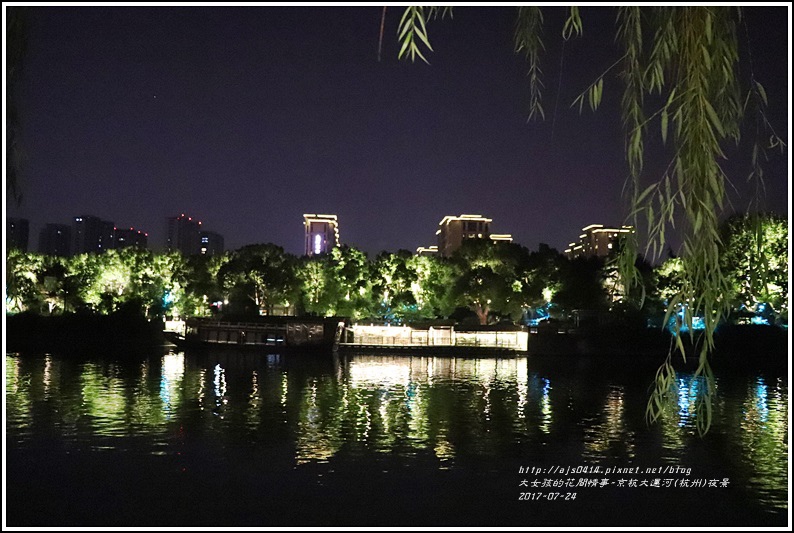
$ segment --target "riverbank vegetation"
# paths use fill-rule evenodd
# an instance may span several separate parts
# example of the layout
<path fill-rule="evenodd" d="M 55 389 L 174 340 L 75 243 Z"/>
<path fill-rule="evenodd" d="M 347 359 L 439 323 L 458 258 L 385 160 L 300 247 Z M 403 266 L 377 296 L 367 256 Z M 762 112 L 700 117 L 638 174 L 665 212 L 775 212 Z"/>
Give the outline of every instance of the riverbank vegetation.
<path fill-rule="evenodd" d="M 167 317 L 232 315 L 249 316 L 280 314 L 338 316 L 397 324 L 431 318 L 451 318 L 463 323 L 489 324 L 507 321 L 534 325 L 557 322 L 580 328 L 596 320 L 661 326 L 669 300 L 679 292 L 677 270 L 681 268 L 681 259 L 670 257 L 655 267 L 638 257 L 636 265 L 643 278 L 644 289 L 626 293 L 618 268 L 611 258 L 568 258 L 542 243 L 535 252 L 514 243 L 471 239 L 451 258 L 415 255 L 408 251 L 383 252 L 372 258 L 354 247 L 341 246 L 321 256 L 297 257 L 272 244 L 254 244 L 213 257 L 160 253 L 133 247 L 103 253 L 61 257 L 9 250 L 6 260 L 6 313 L 29 313 L 41 315 L 133 313 L 151 320 Z M 762 323 L 788 323 L 787 223 L 777 216 L 735 216 L 723 222 L 724 244 L 720 251 L 722 270 L 731 281 L 728 298 L 733 313 L 729 320 Z"/>

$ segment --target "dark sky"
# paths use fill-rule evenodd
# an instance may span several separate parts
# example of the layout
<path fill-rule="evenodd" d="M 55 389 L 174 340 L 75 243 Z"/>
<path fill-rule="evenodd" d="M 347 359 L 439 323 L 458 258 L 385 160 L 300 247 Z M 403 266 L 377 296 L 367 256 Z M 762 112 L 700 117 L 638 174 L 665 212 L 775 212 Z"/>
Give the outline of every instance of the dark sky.
<path fill-rule="evenodd" d="M 547 54 L 543 57 L 545 122 L 526 123 L 528 86 L 525 61 L 511 51 L 516 8 L 455 7 L 454 18 L 430 22 L 431 65 L 398 61 L 397 25 L 402 8 L 388 8 L 382 62 L 376 61 L 381 7 L 247 7 L 50 7 L 33 9 L 24 67 L 21 106 L 26 156 L 23 206 L 7 201 L 7 215 L 31 219 L 31 249 L 38 247 L 38 230 L 44 222 L 70 223 L 72 216 L 90 214 L 148 231 L 151 249 L 164 247 L 166 217 L 186 213 L 225 236 L 227 250 L 258 242 L 273 242 L 293 253 L 302 254 L 302 213 L 333 213 L 339 215 L 341 241 L 370 253 L 434 244 L 436 227 L 442 216 L 476 212 L 493 218 L 492 231 L 510 234 L 533 251 L 541 241 L 561 250 L 589 223 L 618 224 L 624 219 L 620 193 L 626 174 L 619 117 L 620 84 L 613 75 L 607 78 L 603 107 L 594 114 L 569 108 L 574 98 L 616 59 L 613 8 L 581 8 L 585 36 L 563 43 L 559 33 L 565 16 L 563 8 L 547 9 L 545 31 Z M 778 8 L 746 8 L 747 36 L 742 34 L 742 47 L 750 41 L 756 78 L 764 84 L 772 104 L 768 116 L 779 134 L 787 138 L 790 94 L 787 63 L 789 10 Z M 779 157 L 768 171 L 766 208 L 787 214 L 789 192 L 788 155 Z M 741 154 L 732 154 L 726 169 L 742 194 L 745 172 Z M 649 162 L 649 169 L 661 168 L 662 161 Z M 733 193 L 738 209 L 743 198 Z"/>

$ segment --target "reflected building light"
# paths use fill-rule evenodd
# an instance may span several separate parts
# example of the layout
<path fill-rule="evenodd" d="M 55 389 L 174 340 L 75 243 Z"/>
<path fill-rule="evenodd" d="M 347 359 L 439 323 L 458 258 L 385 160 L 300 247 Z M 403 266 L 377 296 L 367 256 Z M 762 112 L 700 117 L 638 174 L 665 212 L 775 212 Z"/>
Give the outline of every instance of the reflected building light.
<path fill-rule="evenodd" d="M 365 406 L 361 406 L 364 412 L 365 420 L 365 426 L 363 436 L 364 440 L 369 439 L 369 433 L 371 429 L 371 416 L 369 412 Z"/>
<path fill-rule="evenodd" d="M 286 407 L 288 392 L 288 381 L 286 372 L 283 372 L 281 376 L 281 396 L 280 401 L 282 408 Z"/>
<path fill-rule="evenodd" d="M 495 359 L 479 359 L 475 361 L 476 376 L 479 381 L 487 385 L 491 384 L 497 377 L 499 360 Z"/>
<path fill-rule="evenodd" d="M 679 427 L 683 427 L 687 425 L 695 410 L 695 404 L 698 392 L 698 381 L 689 376 L 683 377 L 683 376 L 678 379 L 678 403 Z"/>
<path fill-rule="evenodd" d="M 216 403 L 216 407 L 226 403 L 229 401 L 226 397 L 227 387 L 225 376 L 225 371 L 219 363 L 214 368 L 214 391 Z"/>
<path fill-rule="evenodd" d="M 388 401 L 388 392 L 384 391 L 379 395 L 379 413 L 380 417 L 383 427 L 383 435 L 389 435 L 390 431 L 388 415 L 387 407 Z"/>
<path fill-rule="evenodd" d="M 513 358 L 499 359 L 495 360 L 495 366 L 494 379 L 498 381 L 513 381 L 515 377 L 517 364 L 520 359 L 517 357 Z"/>
<path fill-rule="evenodd" d="M 546 378 L 541 378 L 544 384 L 542 389 L 541 406 L 542 422 L 540 428 L 544 433 L 549 433 L 552 420 L 552 410 L 550 400 L 550 392 L 551 388 L 550 381 Z"/>
<path fill-rule="evenodd" d="M 756 385 L 756 406 L 758 410 L 760 419 L 763 423 L 767 422 L 769 415 L 769 410 L 767 398 L 768 394 L 767 387 L 763 377 L 758 377 Z"/>
<path fill-rule="evenodd" d="M 162 365 L 163 373 L 169 381 L 176 381 L 181 380 L 184 375 L 185 367 L 184 352 L 178 353 L 171 353 L 163 356 L 162 361 Z"/>
<path fill-rule="evenodd" d="M 197 392 L 197 396 L 200 408 L 202 410 L 204 409 L 205 387 L 206 371 L 203 367 L 199 372 L 198 383 L 199 381 L 199 388 Z"/>
<path fill-rule="evenodd" d="M 184 357 L 184 353 L 170 353 L 162 357 L 161 366 L 162 370 L 160 384 L 160 396 L 166 418 L 170 418 L 178 397 L 179 388 L 184 375 L 185 368 Z"/>
<path fill-rule="evenodd" d="M 252 373 L 252 391 L 249 397 L 253 400 L 258 399 L 259 389 L 258 379 L 257 372 L 254 370 Z"/>
<path fill-rule="evenodd" d="M 248 409 L 246 413 L 246 417 L 248 426 L 253 429 L 256 429 L 261 421 L 261 417 L 259 416 L 261 408 L 260 389 L 258 381 L 258 375 L 256 370 L 252 370 L 252 389 L 249 396 Z"/>
<path fill-rule="evenodd" d="M 435 369 L 436 359 L 431 357 L 428 361 L 426 371 L 428 384 L 432 384 L 435 374 Z"/>
<path fill-rule="evenodd" d="M 516 374 L 516 381 L 518 396 L 518 400 L 517 411 L 519 419 L 525 419 L 525 407 L 527 403 L 528 391 L 528 373 L 527 362 L 522 360 L 524 364 L 518 364 Z"/>
<path fill-rule="evenodd" d="M 351 361 L 349 373 L 351 385 L 358 387 L 370 388 L 373 386 L 377 386 L 385 388 L 390 388 L 396 385 L 400 385 L 407 386 L 410 382 L 410 367 L 408 361 L 391 363 Z"/>
<path fill-rule="evenodd" d="M 488 383 L 484 383 L 484 391 L 483 398 L 485 402 L 484 410 L 485 418 L 486 422 L 490 421 L 490 416 L 491 404 L 490 395 L 491 389 Z M 490 427 L 486 427 L 486 432 L 490 431 Z"/>
<path fill-rule="evenodd" d="M 159 394 L 163 408 L 163 411 L 167 419 L 170 419 L 171 411 L 171 396 L 168 385 L 168 380 L 164 371 L 161 376 L 160 386 L 160 390 Z"/>
<path fill-rule="evenodd" d="M 416 383 L 412 382 L 406 390 L 407 404 L 409 411 L 409 418 L 408 423 L 410 431 L 409 436 L 416 442 L 426 443 L 428 436 L 427 435 L 429 424 L 427 409 L 422 400 L 422 388 Z"/>
<path fill-rule="evenodd" d="M 317 404 L 317 388 L 316 381 L 314 378 L 311 382 L 310 392 L 308 398 L 308 402 L 305 402 L 306 408 L 306 414 L 303 421 L 304 430 L 307 429 L 311 430 L 311 434 L 315 436 L 315 440 L 320 438 L 318 434 L 320 433 L 321 414 Z"/>
<path fill-rule="evenodd" d="M 48 354 L 45 358 L 45 362 L 43 376 L 43 383 L 44 387 L 45 399 L 49 397 L 50 389 L 52 378 L 52 357 Z"/>

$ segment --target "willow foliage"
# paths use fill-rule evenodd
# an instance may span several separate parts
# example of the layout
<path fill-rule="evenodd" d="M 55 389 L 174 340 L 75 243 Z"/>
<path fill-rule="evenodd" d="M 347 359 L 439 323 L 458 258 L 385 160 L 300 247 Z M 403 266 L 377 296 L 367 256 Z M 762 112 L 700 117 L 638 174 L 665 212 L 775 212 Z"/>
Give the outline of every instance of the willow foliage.
<path fill-rule="evenodd" d="M 716 385 L 709 362 L 717 326 L 729 311 L 730 281 L 720 262 L 720 219 L 726 209 L 728 180 L 720 165 L 727 143 L 738 142 L 741 123 L 746 114 L 755 115 L 757 139 L 770 138 L 767 144 L 756 141 L 752 154 L 753 171 L 750 176 L 762 188 L 762 165 L 768 148 L 786 148 L 765 117 L 766 94 L 762 85 L 752 76 L 747 90 L 741 87 L 739 72 L 739 40 L 737 34 L 742 14 L 740 7 L 686 6 L 646 7 L 627 6 L 616 9 L 616 40 L 624 53 L 574 100 L 572 107 L 597 109 L 603 97 L 604 77 L 615 70 L 623 83 L 621 103 L 628 177 L 624 191 L 629 206 L 627 224 L 647 227 L 645 254 L 656 259 L 670 242 L 668 232 L 674 231 L 681 243 L 679 254 L 682 264 L 676 282 L 680 290 L 669 299 L 665 323 L 676 316 L 675 348 L 685 360 L 688 350 L 680 334 L 692 328 L 694 316 L 703 316 L 705 331 L 695 348 L 698 359 L 696 378 L 702 382 L 696 413 L 698 431 L 703 435 L 711 426 L 712 400 Z M 529 65 L 530 99 L 529 119 L 543 118 L 541 68 L 543 15 L 539 7 L 519 7 L 515 31 L 515 52 L 524 54 Z M 662 415 L 664 405 L 672 399 L 676 373 L 671 362 L 673 346 L 658 372 L 646 410 L 648 421 L 655 421 Z M 400 55 L 425 57 L 416 49 L 416 34 L 429 49 L 423 8 L 408 7 L 401 22 L 400 37 L 402 44 Z M 650 127 L 658 127 L 666 149 L 671 155 L 666 171 L 658 176 L 644 176 L 645 140 Z M 617 261 L 627 290 L 642 284 L 635 262 L 639 246 L 637 233 L 630 236 Z M 583 25 L 578 8 L 570 7 L 561 34 L 565 40 L 583 33 Z M 650 101 L 664 102 L 659 107 L 648 109 Z"/>

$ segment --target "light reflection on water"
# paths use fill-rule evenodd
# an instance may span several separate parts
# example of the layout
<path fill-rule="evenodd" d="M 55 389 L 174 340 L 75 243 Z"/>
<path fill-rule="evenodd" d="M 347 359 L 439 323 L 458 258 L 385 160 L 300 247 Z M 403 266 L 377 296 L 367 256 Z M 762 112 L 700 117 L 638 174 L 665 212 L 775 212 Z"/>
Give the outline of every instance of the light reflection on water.
<path fill-rule="evenodd" d="M 8 444 L 23 449 L 39 437 L 58 438 L 65 448 L 128 452 L 133 462 L 138 455 L 171 456 L 182 453 L 186 440 L 201 449 L 238 442 L 261 445 L 294 465 L 326 465 L 336 458 L 359 457 L 431 458 L 434 469 L 453 471 L 474 458 L 515 458 L 518 464 L 545 461 L 630 465 L 643 462 L 690 466 L 698 470 L 690 451 L 703 448 L 694 428 L 693 414 L 698 383 L 689 372 L 678 375 L 676 407 L 656 427 L 646 427 L 644 415 L 648 379 L 623 372 L 579 372 L 564 364 L 542 367 L 525 358 L 489 359 L 397 356 L 350 356 L 326 365 L 283 360 L 277 356 L 197 356 L 171 351 L 160 357 L 128 364 L 110 360 L 76 362 L 53 355 L 38 357 L 6 356 L 7 424 Z M 745 479 L 763 507 L 785 508 L 787 500 L 788 387 L 784 377 L 753 376 L 718 380 L 715 419 L 710 440 L 722 443 L 726 455 L 711 457 L 711 468 L 737 480 Z"/>

